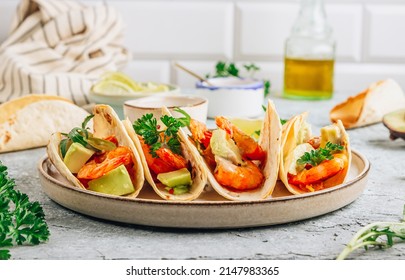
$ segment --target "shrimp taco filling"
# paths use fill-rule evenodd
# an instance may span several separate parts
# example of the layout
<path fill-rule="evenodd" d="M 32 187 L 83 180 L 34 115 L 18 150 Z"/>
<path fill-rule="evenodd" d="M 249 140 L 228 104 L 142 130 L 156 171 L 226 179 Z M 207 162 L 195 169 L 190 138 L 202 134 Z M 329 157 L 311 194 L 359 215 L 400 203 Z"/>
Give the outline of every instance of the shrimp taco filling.
<path fill-rule="evenodd" d="M 103 139 L 94 137 L 87 127 L 87 123 L 95 116 L 91 115 L 84 120 L 81 128 L 77 127 L 72 129 L 69 133 L 62 133 L 65 138 L 61 140 L 59 147 L 63 161 L 72 174 L 82 183 L 85 188 L 90 190 L 108 194 L 121 195 L 126 195 L 135 191 L 133 184 L 134 176 L 135 172 L 134 167 L 134 156 L 132 151 L 127 146 L 120 146 L 115 135 L 112 135 Z"/>
<path fill-rule="evenodd" d="M 263 184 L 265 178 L 260 167 L 266 157 L 266 153 L 255 140 L 237 127 L 224 117 L 218 116 L 215 120 L 218 128 L 212 131 L 208 130 L 205 124 L 191 118 L 189 127 L 191 134 L 192 140 L 213 174 L 219 184 L 234 191 L 246 191 L 258 188 Z"/>
<path fill-rule="evenodd" d="M 189 192 L 193 182 L 192 179 L 191 165 L 185 157 L 182 148 L 178 135 L 180 127 L 186 126 L 189 121 L 189 117 L 182 109 L 175 109 L 179 112 L 184 114 L 185 118 L 176 118 L 167 115 L 163 115 L 160 120 L 163 125 L 158 124 L 157 120 L 151 113 L 144 115 L 133 123 L 133 127 L 139 139 L 145 159 L 152 176 L 154 182 L 163 184 L 165 189 L 171 194 L 178 195 Z"/>
<path fill-rule="evenodd" d="M 348 158 L 345 145 L 344 146 L 343 136 L 338 127 L 334 124 L 321 128 L 321 137 L 310 137 L 309 125 L 305 122 L 298 134 L 297 145 L 290 154 L 288 162 L 291 162 L 289 166 L 287 175 L 288 183 L 305 192 L 311 192 L 320 190 L 325 188 L 325 181 L 343 171 L 347 166 L 348 162 Z"/>

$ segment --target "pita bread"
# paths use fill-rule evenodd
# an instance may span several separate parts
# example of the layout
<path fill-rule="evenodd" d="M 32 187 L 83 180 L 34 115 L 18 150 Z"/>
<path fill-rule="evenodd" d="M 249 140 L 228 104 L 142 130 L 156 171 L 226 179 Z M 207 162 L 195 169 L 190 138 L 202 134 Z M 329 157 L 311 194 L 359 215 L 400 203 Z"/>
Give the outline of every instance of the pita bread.
<path fill-rule="evenodd" d="M 31 95 L 13 100 L 0 105 L 0 153 L 20 150 L 44 146 L 47 144 L 52 133 L 56 131 L 68 131 L 75 126 L 80 126 L 83 120 L 88 114 L 85 110 L 75 105 L 68 100 L 57 96 L 41 95 Z"/>
<path fill-rule="evenodd" d="M 178 133 L 179 139 L 181 145 L 182 153 L 185 159 L 188 160 L 191 165 L 192 170 L 191 174 L 192 180 L 192 184 L 189 192 L 177 195 L 169 193 L 161 183 L 156 183 L 153 179 L 152 174 L 149 168 L 138 136 L 135 132 L 129 119 L 122 121 L 129 135 L 139 152 L 147 181 L 153 188 L 156 193 L 162 198 L 166 200 L 179 201 L 187 201 L 196 199 L 202 193 L 207 182 L 207 173 L 203 166 L 203 164 L 196 148 L 188 143 L 186 134 L 180 129 Z M 170 111 L 166 107 L 162 107 L 162 115 L 171 115 Z"/>
<path fill-rule="evenodd" d="M 354 97 L 350 97 L 342 103 L 335 106 L 330 112 L 330 118 L 333 123 L 340 119 L 342 122 L 345 128 L 354 128 L 372 124 L 382 121 L 384 115 L 388 113 L 405 107 L 405 96 L 400 86 L 393 79 L 389 79 L 377 82 L 372 84 L 365 90 Z"/>
<path fill-rule="evenodd" d="M 303 190 L 297 186 L 288 183 L 288 170 L 295 159 L 292 155 L 295 148 L 302 143 L 299 136 L 300 130 L 306 121 L 308 113 L 306 112 L 292 118 L 284 125 L 282 137 L 281 151 L 280 155 L 281 159 L 280 162 L 279 177 L 289 191 L 293 194 L 300 194 L 310 192 Z M 344 128 L 342 122 L 339 120 L 332 125 L 336 126 L 341 136 L 341 145 L 345 147 L 344 152 L 347 158 L 344 168 L 334 176 L 324 181 L 323 180 L 324 188 L 332 187 L 342 183 L 346 180 L 351 162 L 351 151 L 349 137 Z M 311 138 L 312 134 L 307 136 Z"/>
<path fill-rule="evenodd" d="M 123 125 L 113 109 L 107 105 L 96 105 L 93 110 L 94 117 L 93 120 L 93 136 L 97 138 L 105 138 L 114 135 L 117 139 L 119 145 L 128 147 L 133 152 L 134 172 L 133 185 L 135 190 L 136 191 L 126 196 L 131 197 L 136 197 L 141 190 L 144 183 L 144 174 L 139 154 L 132 141 L 129 137 Z M 62 140 L 61 133 L 57 132 L 57 133 L 52 134 L 51 138 L 47 147 L 47 152 L 49 157 L 54 165 L 61 174 L 78 188 L 85 189 L 82 183 L 72 174 L 64 163 L 60 151 L 60 141 Z M 68 132 L 67 130 L 62 132 Z"/>

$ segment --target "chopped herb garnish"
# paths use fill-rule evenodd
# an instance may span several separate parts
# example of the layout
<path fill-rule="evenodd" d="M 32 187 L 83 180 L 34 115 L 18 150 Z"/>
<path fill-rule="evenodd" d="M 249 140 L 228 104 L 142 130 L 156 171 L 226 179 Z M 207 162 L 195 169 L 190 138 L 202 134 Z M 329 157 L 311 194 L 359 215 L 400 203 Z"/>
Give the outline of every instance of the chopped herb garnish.
<path fill-rule="evenodd" d="M 135 131 L 138 135 L 142 136 L 146 144 L 150 146 L 150 152 L 153 157 L 157 157 L 156 151 L 162 147 L 166 147 L 170 149 L 173 153 L 181 154 L 181 147 L 179 139 L 177 134 L 180 128 L 180 127 L 184 127 L 189 125 L 191 117 L 183 110 L 176 108 L 175 111 L 180 113 L 185 116 L 180 118 L 175 118 L 171 116 L 163 115 L 160 119 L 166 127 L 164 130 L 159 130 L 157 119 L 151 114 L 146 114 L 134 122 L 133 127 Z"/>
<path fill-rule="evenodd" d="M 281 125 L 283 125 L 289 120 L 284 119 L 280 119 Z"/>
<path fill-rule="evenodd" d="M 314 166 L 318 165 L 324 161 L 333 159 L 333 153 L 335 153 L 343 150 L 345 148 L 344 147 L 338 144 L 332 144 L 331 142 L 327 142 L 325 146 L 325 148 L 321 148 L 314 150 L 309 151 L 311 152 L 305 152 L 305 154 L 297 160 L 297 164 L 300 165 L 305 165 L 310 164 L 308 165 Z"/>
<path fill-rule="evenodd" d="M 15 181 L 8 177 L 7 167 L 5 167 L 0 160 L 0 248 L 8 248 L 17 245 L 35 245 L 48 240 L 50 233 L 45 218 L 43 210 L 39 202 L 30 202 L 27 195 L 19 191 L 14 189 L 15 185 Z M 8 259 L 11 257 L 9 249 L 0 249 L 0 260 Z"/>

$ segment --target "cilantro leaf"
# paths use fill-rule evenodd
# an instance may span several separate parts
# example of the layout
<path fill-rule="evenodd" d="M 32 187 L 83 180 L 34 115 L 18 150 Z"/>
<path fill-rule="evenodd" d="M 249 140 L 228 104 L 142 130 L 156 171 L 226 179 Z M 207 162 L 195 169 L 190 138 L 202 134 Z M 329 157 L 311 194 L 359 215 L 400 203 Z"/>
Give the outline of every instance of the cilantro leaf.
<path fill-rule="evenodd" d="M 300 165 L 306 165 L 308 164 L 312 166 L 316 166 L 326 160 L 330 160 L 334 158 L 332 154 L 342 150 L 345 148 L 344 147 L 338 144 L 332 144 L 331 142 L 327 142 L 324 148 L 320 148 L 315 150 L 311 150 L 310 152 L 305 152 L 303 156 L 302 156 L 297 160 L 297 164 Z"/>

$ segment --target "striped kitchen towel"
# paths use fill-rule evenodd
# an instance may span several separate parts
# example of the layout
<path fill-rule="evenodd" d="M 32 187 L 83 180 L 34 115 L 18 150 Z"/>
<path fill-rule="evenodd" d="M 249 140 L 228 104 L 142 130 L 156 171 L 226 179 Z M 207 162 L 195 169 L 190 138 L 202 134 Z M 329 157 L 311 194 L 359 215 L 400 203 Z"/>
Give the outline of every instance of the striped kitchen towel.
<path fill-rule="evenodd" d="M 123 36 L 123 23 L 115 9 L 103 3 L 95 6 L 87 6 L 78 2 L 63 0 L 22 0 L 17 9 L 9 36 L 0 46 L 0 104 L 14 98 L 33 93 L 42 93 L 62 96 L 70 99 L 79 106 L 89 103 L 87 95 L 93 81 L 106 71 L 116 71 L 127 63 L 130 58 L 130 53 L 122 46 Z"/>

